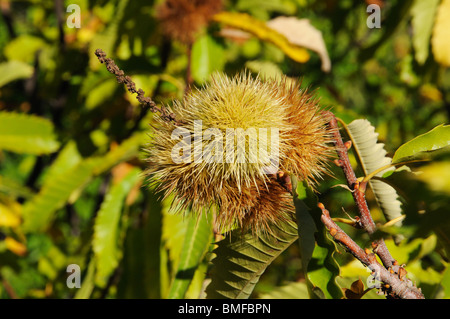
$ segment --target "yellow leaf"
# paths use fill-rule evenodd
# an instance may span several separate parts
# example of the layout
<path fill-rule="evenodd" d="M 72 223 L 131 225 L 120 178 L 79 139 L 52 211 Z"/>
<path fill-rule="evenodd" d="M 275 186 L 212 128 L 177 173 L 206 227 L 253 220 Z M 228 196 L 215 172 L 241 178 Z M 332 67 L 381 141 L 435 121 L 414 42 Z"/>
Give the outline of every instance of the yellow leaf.
<path fill-rule="evenodd" d="M 310 24 L 309 19 L 299 19 L 295 17 L 285 17 L 281 16 L 269 21 L 267 24 L 270 28 L 278 32 L 286 37 L 290 43 L 309 49 L 319 54 L 322 62 L 321 70 L 328 73 L 331 69 L 331 63 L 321 31 L 320 31 Z"/>
<path fill-rule="evenodd" d="M 5 206 L 4 204 L 0 203 L 0 226 L 12 227 L 12 228 L 16 227 L 20 225 L 21 221 L 20 217 L 18 213 L 18 205 L 21 206 L 12 202 L 10 206 Z"/>
<path fill-rule="evenodd" d="M 432 44 L 432 49 L 435 60 L 439 63 L 445 66 L 450 66 L 450 26 L 450 0 L 443 0 L 439 6 L 433 31 Z"/>
<path fill-rule="evenodd" d="M 419 90 L 420 96 L 431 101 L 442 101 L 443 96 L 440 90 L 434 86 L 428 83 L 423 85 L 419 88 Z"/>
<path fill-rule="evenodd" d="M 255 19 L 248 14 L 240 13 L 222 12 L 215 15 L 213 19 L 216 21 L 237 29 L 248 32 L 252 34 L 261 40 L 269 42 L 275 45 L 283 51 L 288 56 L 292 59 L 298 62 L 303 63 L 309 61 L 310 55 L 306 49 L 292 43 L 283 35 L 267 26 L 265 22 Z"/>
<path fill-rule="evenodd" d="M 27 249 L 25 245 L 15 240 L 14 238 L 10 237 L 6 237 L 5 240 L 6 247 L 15 254 L 20 256 L 24 256 L 27 252 Z"/>

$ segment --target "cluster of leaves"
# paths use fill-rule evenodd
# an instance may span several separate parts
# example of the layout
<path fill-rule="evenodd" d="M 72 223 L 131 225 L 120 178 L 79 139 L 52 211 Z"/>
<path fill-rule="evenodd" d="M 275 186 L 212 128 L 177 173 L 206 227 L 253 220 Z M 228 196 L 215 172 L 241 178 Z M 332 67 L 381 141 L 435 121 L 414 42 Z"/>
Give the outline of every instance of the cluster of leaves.
<path fill-rule="evenodd" d="M 297 223 L 274 230 L 274 237 L 242 235 L 238 229 L 223 240 L 212 229 L 211 214 L 203 214 L 201 220 L 169 213 L 170 198 L 161 202 L 154 190 L 147 188 L 141 174 L 145 166 L 140 149 L 151 137 L 152 118 L 98 61 L 94 54 L 96 48 L 104 49 L 157 103 L 167 103 L 183 95 L 188 64 L 195 85 L 203 85 L 211 73 L 218 70 L 233 74 L 245 68 L 264 77 L 282 74 L 302 78 L 303 84 L 315 88 L 324 105 L 332 105 L 334 113 L 346 123 L 365 117 L 373 124 L 354 122 L 345 129 L 354 146 L 353 163 L 362 178 L 381 168 L 371 180 L 371 191 L 367 196 L 375 222 L 381 225 L 377 235 L 384 236 L 392 255 L 407 266 L 410 275 L 428 298 L 448 298 L 450 294 L 449 253 L 450 163 L 448 153 L 439 151 L 431 163 L 415 163 L 411 168 L 383 168 L 385 164 L 420 158 L 449 144 L 448 127 L 439 125 L 448 121 L 450 114 L 450 79 L 447 40 L 449 1 L 388 1 L 234 0 L 225 3 L 224 12 L 215 15 L 211 24 L 197 35 L 189 60 L 185 45 L 165 38 L 156 18 L 156 5 L 162 1 L 92 0 L 46 1 L 2 1 L 0 24 L 0 298 L 188 298 L 211 297 L 306 298 L 379 297 L 374 290 L 366 291 L 358 280 L 367 278 L 369 272 L 331 241 L 320 221 L 320 210 L 316 209 L 316 195 L 335 217 L 355 216 L 354 204 L 348 190 L 332 187 L 343 183 L 339 168 L 332 168 L 337 178 L 326 178 L 320 187 L 320 194 L 314 195 L 300 183 L 296 188 Z M 368 29 L 366 6 L 373 2 L 381 5 L 381 29 Z M 66 267 L 71 264 L 80 265 L 82 282 L 81 289 L 68 289 Z M 81 28 L 69 28 L 65 23 L 70 14 L 64 9 L 70 4 L 80 5 Z M 369 242 L 367 236 L 344 225 L 344 229 L 363 247 Z M 386 223 L 405 214 L 401 228 Z M 431 130 L 409 143 L 404 143 Z"/>

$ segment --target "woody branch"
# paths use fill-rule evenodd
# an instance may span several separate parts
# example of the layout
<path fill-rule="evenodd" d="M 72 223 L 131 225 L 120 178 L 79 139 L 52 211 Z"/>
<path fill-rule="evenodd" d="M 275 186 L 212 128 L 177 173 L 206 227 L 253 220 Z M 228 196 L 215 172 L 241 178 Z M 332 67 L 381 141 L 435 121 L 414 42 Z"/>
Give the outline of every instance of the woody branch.
<path fill-rule="evenodd" d="M 330 117 L 329 124 L 333 135 L 333 139 L 338 156 L 337 165 L 341 167 L 346 178 L 348 187 L 351 189 L 353 197 L 360 215 L 360 220 L 363 227 L 369 235 L 372 235 L 377 229 L 369 210 L 367 202 L 365 198 L 366 182 L 362 183 L 358 181 L 349 160 L 347 151 L 349 147 L 348 143 L 344 144 L 339 129 L 336 118 L 330 111 L 326 115 Z M 376 247 L 376 252 L 385 267 L 390 267 L 395 263 L 395 259 L 391 255 L 383 239 L 374 240 L 373 246 Z"/>
<path fill-rule="evenodd" d="M 369 235 L 372 235 L 377 229 L 369 210 L 367 202 L 365 198 L 366 182 L 359 182 L 350 163 L 347 151 L 352 144 L 343 142 L 339 129 L 336 118 L 332 112 L 326 112 L 323 114 L 329 118 L 329 124 L 333 137 L 333 141 L 338 157 L 336 163 L 343 171 L 355 202 L 359 213 L 360 223 Z M 377 239 L 372 242 L 372 247 L 375 254 L 379 256 L 384 266 L 380 274 L 383 282 L 390 286 L 395 295 L 401 298 L 424 298 L 419 288 L 413 287 L 406 290 L 405 285 L 401 284 L 394 280 L 396 278 L 403 278 L 407 271 L 398 266 L 398 262 L 391 255 L 383 239 Z M 375 256 L 368 254 L 363 250 L 330 219 L 328 212 L 321 204 L 322 214 L 322 220 L 335 240 L 341 243 L 351 253 L 366 266 L 377 262 Z M 410 293 L 409 290 L 415 290 Z"/>
<path fill-rule="evenodd" d="M 155 102 L 150 98 L 145 96 L 145 92 L 140 88 L 136 90 L 136 85 L 129 76 L 125 75 L 124 71 L 119 68 L 116 64 L 113 59 L 106 57 L 106 53 L 100 49 L 95 50 L 95 54 L 101 63 L 106 65 L 107 70 L 114 75 L 115 75 L 118 82 L 125 84 L 127 89 L 130 93 L 137 94 L 137 99 L 144 107 L 148 107 L 150 111 L 154 113 L 158 113 L 163 120 L 167 122 L 174 122 L 178 126 L 183 124 L 184 122 L 175 118 L 175 113 L 170 113 L 163 105 L 159 108 L 157 107 Z"/>
<path fill-rule="evenodd" d="M 420 289 L 413 285 L 410 279 L 406 278 L 406 270 L 396 262 L 388 269 L 384 268 L 377 260 L 374 253 L 371 253 L 368 249 L 364 250 L 349 237 L 332 219 L 323 204 L 319 203 L 319 207 L 322 211 L 321 219 L 327 229 L 334 240 L 344 246 L 348 252 L 352 254 L 356 258 L 364 265 L 375 272 L 377 272 L 378 277 L 383 284 L 380 288 L 388 295 L 404 299 L 425 299 Z"/>

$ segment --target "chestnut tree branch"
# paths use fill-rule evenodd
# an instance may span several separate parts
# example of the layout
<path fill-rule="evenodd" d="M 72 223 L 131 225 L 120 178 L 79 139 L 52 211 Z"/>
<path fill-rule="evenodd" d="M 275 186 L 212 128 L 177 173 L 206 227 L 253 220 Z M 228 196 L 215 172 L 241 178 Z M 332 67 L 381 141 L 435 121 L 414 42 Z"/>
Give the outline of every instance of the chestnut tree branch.
<path fill-rule="evenodd" d="M 364 265 L 369 268 L 379 281 L 383 283 L 379 288 L 386 295 L 393 298 L 410 299 L 425 299 L 420 289 L 415 286 L 410 279 L 406 278 L 406 270 L 396 263 L 387 269 L 382 266 L 377 260 L 374 253 L 371 253 L 368 249 L 364 250 L 347 235 L 332 219 L 322 203 L 319 203 L 318 206 L 322 211 L 321 219 L 327 229 L 334 240 L 340 244 Z"/>
<path fill-rule="evenodd" d="M 393 297 L 409 299 L 425 299 L 419 288 L 415 287 L 410 280 L 405 277 L 407 272 L 403 267 L 399 266 L 397 261 L 391 255 L 383 239 L 377 239 L 372 244 L 374 254 L 360 247 L 344 232 L 337 225 L 331 218 L 328 212 L 322 204 L 318 204 L 322 211 L 322 221 L 334 239 L 341 244 L 356 258 L 363 264 L 371 269 L 376 269 L 381 280 L 385 284 L 382 288 L 387 295 Z M 344 143 L 341 136 L 336 118 L 332 112 L 327 111 L 322 114 L 330 119 L 328 123 L 332 133 L 332 138 L 338 157 L 336 164 L 341 167 L 347 181 L 347 185 L 351 191 L 359 213 L 359 222 L 369 235 L 372 235 L 377 229 L 369 210 L 367 202 L 365 198 L 365 193 L 367 182 L 359 182 L 351 165 L 348 155 L 348 150 L 351 146 L 351 142 Z M 383 268 L 376 259 L 375 254 L 378 255 L 384 266 Z"/>
<path fill-rule="evenodd" d="M 136 85 L 129 76 L 126 76 L 123 70 L 120 69 L 116 64 L 113 59 L 106 57 L 106 53 L 100 49 L 96 49 L 95 54 L 100 62 L 105 64 L 108 71 L 114 75 L 115 75 L 118 82 L 125 84 L 127 89 L 130 93 L 137 94 L 137 99 L 143 106 L 148 108 L 151 112 L 155 113 L 159 113 L 161 118 L 165 121 L 170 122 L 174 122 L 178 126 L 184 124 L 184 122 L 176 119 L 174 113 L 170 113 L 163 105 L 159 108 L 157 107 L 155 102 L 150 98 L 145 96 L 145 92 L 140 88 L 136 90 Z"/>
<path fill-rule="evenodd" d="M 329 125 L 333 135 L 333 139 L 338 157 L 337 163 L 342 169 L 346 178 L 348 186 L 352 191 L 352 195 L 360 215 L 360 222 L 369 235 L 372 235 L 377 229 L 369 210 L 367 202 L 365 198 L 366 182 L 360 183 L 357 179 L 353 169 L 350 163 L 347 151 L 350 145 L 351 144 L 344 144 L 339 129 L 336 118 L 333 113 L 327 111 L 324 115 L 329 117 Z M 373 246 L 376 247 L 376 252 L 385 267 L 390 267 L 395 263 L 395 259 L 391 255 L 383 239 L 374 240 Z"/>

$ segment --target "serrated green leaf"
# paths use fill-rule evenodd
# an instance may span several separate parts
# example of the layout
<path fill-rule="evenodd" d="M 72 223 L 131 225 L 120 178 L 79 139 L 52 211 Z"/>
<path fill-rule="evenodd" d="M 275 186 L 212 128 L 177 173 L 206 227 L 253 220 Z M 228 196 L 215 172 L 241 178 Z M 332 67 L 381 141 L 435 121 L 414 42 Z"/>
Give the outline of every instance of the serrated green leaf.
<path fill-rule="evenodd" d="M 0 87 L 4 86 L 10 82 L 20 79 L 25 79 L 30 77 L 33 73 L 33 67 L 32 67 L 26 63 L 14 60 L 11 61 L 0 63 Z"/>
<path fill-rule="evenodd" d="M 58 149 L 59 144 L 53 132 L 54 128 L 52 123 L 46 119 L 37 116 L 10 112 L 0 112 L 0 149 L 2 149 L 14 152 L 40 155 L 54 152 Z"/>
<path fill-rule="evenodd" d="M 212 238 L 212 233 L 211 214 L 204 213 L 201 217 L 197 218 L 193 216 L 189 218 L 180 258 L 177 271 L 169 292 L 168 299 L 177 299 L 184 298 L 187 290 L 194 276 L 196 270 L 201 261 L 201 259 L 207 250 Z"/>
<path fill-rule="evenodd" d="M 163 206 L 162 240 L 164 248 L 167 250 L 169 259 L 172 266 L 170 270 L 171 272 L 175 273 L 177 269 L 183 245 L 183 240 L 185 236 L 188 224 L 185 220 L 184 214 L 175 214 L 170 211 L 170 206 L 172 202 L 173 198 L 169 197 L 162 202 Z"/>
<path fill-rule="evenodd" d="M 98 163 L 94 160 L 90 159 L 82 162 L 65 174 L 59 175 L 45 182 L 45 186 L 41 188 L 40 192 L 28 201 L 26 203 L 23 208 L 23 216 L 24 220 L 23 229 L 26 232 L 35 232 L 44 231 L 51 221 L 55 212 L 64 205 L 72 193 L 74 191 L 86 183 L 91 178 L 93 169 Z"/>
<path fill-rule="evenodd" d="M 92 245 L 96 262 L 96 270 L 95 281 L 97 285 L 101 287 L 105 286 L 109 277 L 117 266 L 121 255 L 121 251 L 118 246 L 118 242 L 121 214 L 125 198 L 131 189 L 139 180 L 141 171 L 137 168 L 131 170 L 119 183 L 114 185 L 106 195 L 95 220 L 94 231 Z"/>
<path fill-rule="evenodd" d="M 136 210 L 139 210 L 140 216 L 145 216 L 140 224 L 132 225 L 128 228 L 123 247 L 124 256 L 121 262 L 121 272 L 120 281 L 118 285 L 117 298 L 122 299 L 153 299 L 166 298 L 161 293 L 161 285 L 162 277 L 160 264 L 164 261 L 161 255 L 161 230 L 162 206 L 153 190 L 144 193 L 148 202 L 145 208 L 145 214 L 142 214 L 140 205 L 136 205 Z M 167 262 L 163 265 L 167 269 Z M 130 211 L 130 216 L 134 213 Z"/>
<path fill-rule="evenodd" d="M 234 230 L 228 234 L 226 238 L 218 242 L 218 247 L 213 251 L 216 256 L 212 261 L 213 265 L 211 272 L 211 281 L 206 290 L 207 298 L 212 299 L 244 299 L 249 298 L 260 277 L 269 265 L 298 238 L 297 228 L 294 222 L 287 223 L 272 227 L 273 235 L 264 235 L 256 236 L 251 234 L 251 232 L 243 233 L 241 229 Z"/>
<path fill-rule="evenodd" d="M 27 199 L 33 196 L 33 190 L 21 184 L 14 180 L 10 179 L 6 177 L 0 176 L 0 193 L 5 193 L 12 196 L 13 197 L 19 197 L 19 196 Z"/>
<path fill-rule="evenodd" d="M 81 162 L 82 158 L 78 151 L 75 141 L 72 140 L 67 143 L 58 154 L 58 155 L 44 175 L 44 186 L 46 181 L 50 181 L 57 176 L 63 175 L 66 171 L 67 172 Z"/>
<path fill-rule="evenodd" d="M 377 143 L 378 134 L 368 120 L 363 119 L 359 119 L 351 122 L 347 127 L 352 143 L 353 148 L 357 154 L 363 170 L 366 176 L 380 168 L 392 163 L 392 159 L 386 156 L 387 153 L 382 143 Z M 374 194 L 376 200 L 388 222 L 401 216 L 402 212 L 401 203 L 398 199 L 398 195 L 395 189 L 386 183 L 380 180 L 370 179 L 369 184 Z M 374 176 L 381 177 L 386 173 L 396 169 L 392 167 L 379 172 Z M 403 235 L 396 235 L 396 242 L 400 242 L 403 238 Z M 402 222 L 398 222 L 395 226 L 401 226 Z"/>
<path fill-rule="evenodd" d="M 106 171 L 118 163 L 128 160 L 138 155 L 140 150 L 140 146 L 144 143 L 147 137 L 147 133 L 142 133 L 140 132 L 135 134 L 123 142 L 116 148 L 107 153 L 102 157 L 98 158 L 98 164 L 96 168 L 95 166 L 94 173 L 96 175 L 100 174 L 105 171 Z"/>
<path fill-rule="evenodd" d="M 75 293 L 74 299 L 89 299 L 95 285 L 94 283 L 95 267 L 95 263 L 93 259 L 92 259 L 89 264 L 88 269 L 81 285 L 81 288 L 77 290 L 76 295 Z"/>
<path fill-rule="evenodd" d="M 404 161 L 409 160 L 420 158 L 427 155 L 431 152 L 439 150 L 450 145 L 450 125 L 445 125 L 441 124 L 428 132 L 418 136 L 406 143 L 400 146 L 395 153 L 393 157 L 393 163 L 399 163 Z"/>
<path fill-rule="evenodd" d="M 64 205 L 75 191 L 80 191 L 92 178 L 106 171 L 118 163 L 129 159 L 138 155 L 140 146 L 143 142 L 145 134 L 141 133 L 137 133 L 103 156 L 93 157 L 82 160 L 77 164 L 67 169 L 60 170 L 60 174 L 52 174 L 43 181 L 43 185 L 39 193 L 37 194 L 24 205 L 23 212 L 24 221 L 23 228 L 24 232 L 30 232 L 43 231 L 48 227 L 52 220 L 56 211 Z M 59 166 L 58 162 L 54 164 Z M 54 171 L 58 171 L 55 167 Z"/>

